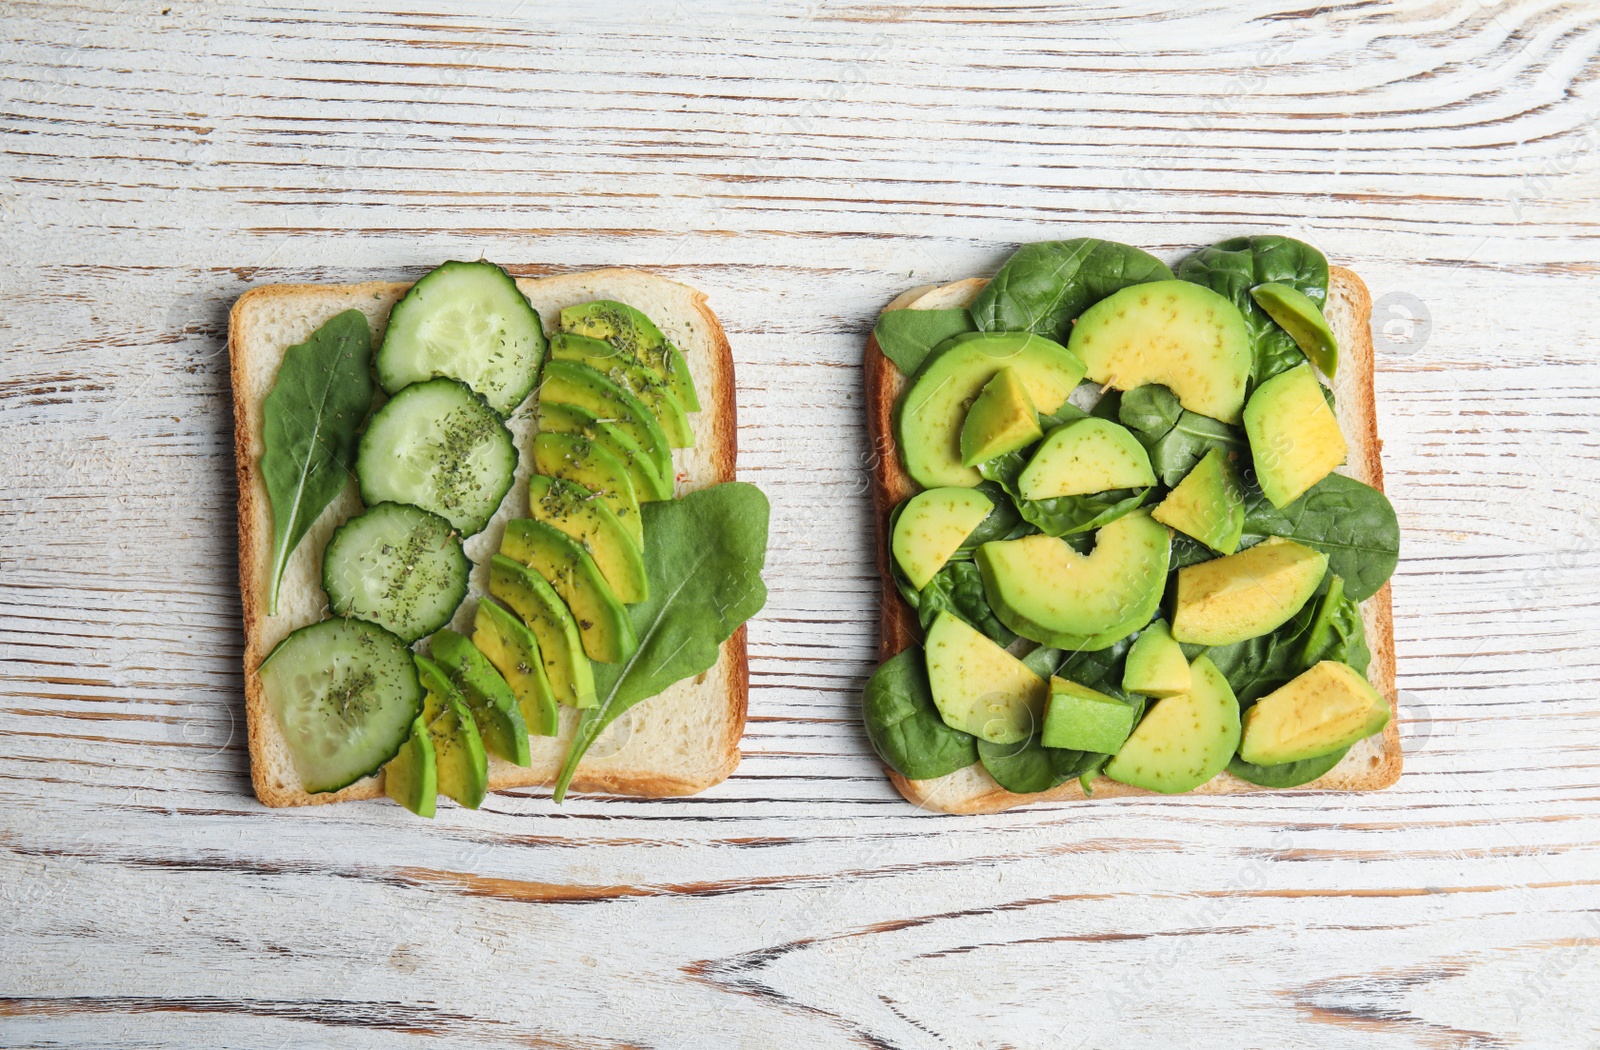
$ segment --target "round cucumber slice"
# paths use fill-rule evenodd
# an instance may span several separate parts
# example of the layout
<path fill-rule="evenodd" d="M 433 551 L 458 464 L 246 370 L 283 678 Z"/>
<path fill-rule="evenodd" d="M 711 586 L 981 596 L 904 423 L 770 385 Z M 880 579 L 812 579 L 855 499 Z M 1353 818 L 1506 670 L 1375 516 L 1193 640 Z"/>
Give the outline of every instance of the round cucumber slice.
<path fill-rule="evenodd" d="M 363 502 L 370 506 L 387 501 L 411 504 L 440 515 L 466 536 L 480 532 L 492 517 L 512 483 L 518 459 L 511 434 L 498 415 L 466 386 L 451 379 L 437 379 L 407 386 L 375 412 L 361 441 L 356 466 Z"/>
<path fill-rule="evenodd" d="M 502 416 L 507 415 L 533 390 L 547 344 L 539 317 L 506 271 L 492 263 L 451 261 L 441 265 L 419 280 L 391 311 L 385 336 L 373 363 L 381 386 L 392 395 L 411 384 L 438 377 L 462 380 Z"/>
<path fill-rule="evenodd" d="M 308 793 L 334 792 L 376 772 L 398 754 L 422 709 L 423 694 L 408 647 L 396 636 L 373 623 L 353 618 L 321 621 L 291 633 L 265 658 L 258 672 L 269 708 L 275 715 L 294 766 Z"/>
<path fill-rule="evenodd" d="M 447 624 L 466 595 L 470 565 L 458 537 L 446 519 L 415 506 L 386 502 L 372 507 L 341 525 L 333 534 L 324 553 L 323 583 L 332 611 L 339 616 L 354 615 L 378 624 L 409 644 Z"/>

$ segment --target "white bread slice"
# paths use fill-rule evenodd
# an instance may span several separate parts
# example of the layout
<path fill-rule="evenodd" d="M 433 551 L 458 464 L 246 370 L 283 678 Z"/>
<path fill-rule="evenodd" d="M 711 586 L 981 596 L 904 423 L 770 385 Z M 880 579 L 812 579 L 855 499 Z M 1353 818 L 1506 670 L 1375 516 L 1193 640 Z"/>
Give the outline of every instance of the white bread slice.
<path fill-rule="evenodd" d="M 906 380 L 869 337 L 864 362 L 869 432 L 873 445 L 873 482 L 878 560 L 882 589 L 879 659 L 884 661 L 921 640 L 916 615 L 900 596 L 890 573 L 888 521 L 892 508 L 919 489 L 904 470 L 893 439 L 892 412 Z M 1382 490 L 1383 482 L 1373 389 L 1374 360 L 1370 328 L 1371 299 L 1363 282 L 1350 270 L 1332 266 L 1325 314 L 1335 333 L 1342 354 L 1334 388 L 1340 424 L 1351 450 L 1342 472 Z M 1383 733 L 1356 744 L 1333 770 L 1297 790 L 1367 791 L 1388 787 L 1400 777 L 1402 767 L 1395 682 L 1394 641 L 1389 584 L 1361 606 L 1371 656 L 1369 679 L 1390 704 L 1393 716 Z M 991 813 L 1037 802 L 1079 800 L 1085 796 L 1076 778 L 1045 792 L 1018 795 L 1001 788 L 979 764 L 933 780 L 908 780 L 892 770 L 885 770 L 903 797 L 920 807 L 947 813 Z M 988 281 L 972 278 L 895 299 L 889 308 L 933 309 L 968 306 Z M 1197 794 L 1223 794 L 1272 791 L 1223 773 L 1193 791 Z M 1100 777 L 1094 784 L 1094 799 L 1154 794 Z"/>
<path fill-rule="evenodd" d="M 360 506 L 354 480 L 314 524 L 288 562 L 276 616 L 266 615 L 266 600 L 273 533 L 271 509 L 259 468 L 262 445 L 262 406 L 285 352 L 338 312 L 361 308 L 381 338 L 390 309 L 411 285 L 375 282 L 355 285 L 275 285 L 249 290 L 232 307 L 229 339 L 236 424 L 240 578 L 246 646 L 244 660 L 252 779 L 258 799 L 269 806 L 307 805 L 383 796 L 381 773 L 332 794 L 303 792 L 276 720 L 267 709 L 256 668 L 283 636 L 326 615 L 326 598 L 320 586 L 322 552 L 333 529 Z M 744 628 L 723 644 L 719 661 L 711 669 L 635 706 L 604 733 L 579 764 L 572 790 L 658 797 L 692 794 L 726 779 L 737 765 L 749 691 Z M 550 328 L 561 308 L 599 298 L 631 304 L 653 319 L 686 358 L 703 410 L 690 414 L 694 446 L 673 453 L 679 495 L 735 478 L 736 406 L 732 356 L 724 331 L 698 290 L 637 270 L 605 269 L 543 278 L 518 278 L 518 285 Z M 488 555 L 498 549 L 506 520 L 527 515 L 527 480 L 532 458 L 524 452 L 515 484 L 488 527 L 465 544 L 474 565 L 470 591 L 451 626 L 469 635 L 476 602 L 486 594 Z M 490 756 L 490 790 L 553 783 L 576 725 L 577 712 L 563 707 L 558 737 L 531 737 L 532 767 L 518 767 Z M 509 421 L 519 447 L 525 449 L 534 426 L 530 400 Z"/>

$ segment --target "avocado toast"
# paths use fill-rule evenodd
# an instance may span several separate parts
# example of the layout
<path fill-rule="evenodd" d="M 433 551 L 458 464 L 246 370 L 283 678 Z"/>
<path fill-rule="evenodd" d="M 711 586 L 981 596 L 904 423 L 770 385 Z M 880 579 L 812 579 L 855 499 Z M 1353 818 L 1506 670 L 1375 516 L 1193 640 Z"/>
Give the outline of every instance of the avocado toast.
<path fill-rule="evenodd" d="M 414 316 L 407 321 L 421 333 L 395 353 L 385 330 L 403 309 L 426 314 L 408 283 L 267 286 L 240 297 L 230 318 L 239 495 L 240 574 L 246 644 L 244 660 L 252 776 L 258 799 L 278 807 L 390 796 L 431 815 L 433 788 L 473 806 L 485 790 L 570 781 L 573 789 L 656 796 L 691 794 L 726 779 L 738 762 L 748 689 L 743 620 L 761 605 L 766 503 L 752 487 L 735 484 L 735 388 L 731 352 L 721 326 L 699 291 L 640 271 L 619 268 L 513 281 L 490 263 L 448 264 L 424 278 L 431 282 L 449 268 L 487 267 L 503 275 L 513 309 L 529 310 L 528 349 L 501 335 L 488 364 L 473 373 Z M 419 665 L 401 749 L 375 742 L 370 773 L 328 790 L 311 790 L 285 731 L 282 703 L 271 703 L 264 668 L 293 634 L 382 620 L 391 650 L 439 627 Z M 286 382 L 287 361 L 340 319 L 372 333 L 373 373 L 391 397 L 348 424 L 360 447 L 297 543 L 275 539 L 275 502 L 262 463 L 270 445 L 268 404 Z M 698 578 L 714 576 L 732 555 L 696 574 L 679 535 L 727 523 L 744 541 L 733 603 L 700 596 L 706 611 L 666 606 L 694 590 L 646 578 L 666 563 Z M 433 537 L 418 548 L 439 565 L 403 558 L 453 582 L 460 552 L 460 594 L 442 585 L 393 609 L 396 580 L 374 586 L 372 567 L 342 548 L 389 551 L 383 544 L 343 542 L 352 530 L 384 528 Z M 648 390 L 679 405 L 674 445 L 640 446 L 661 436 L 655 420 L 623 387 L 640 361 L 653 361 L 667 381 Z M 586 317 L 585 310 L 604 305 L 652 320 L 671 343 L 642 348 L 618 338 L 613 313 Z M 452 431 L 420 469 L 408 460 L 431 425 L 445 416 L 475 419 L 472 429 Z M 674 613 L 723 627 L 673 636 Z M 606 350 L 610 377 L 578 359 Z M 462 496 L 479 465 L 491 481 Z M 346 582 L 326 561 L 351 565 Z M 673 638 L 676 648 L 664 653 L 657 635 Z"/>
<path fill-rule="evenodd" d="M 1271 790 L 1266 784 L 1325 790 L 1370 790 L 1392 785 L 1401 772 L 1399 734 L 1393 719 L 1395 698 L 1393 634 L 1387 577 L 1393 568 L 1393 553 L 1378 556 L 1376 565 L 1356 566 L 1346 557 L 1337 566 L 1353 577 L 1347 582 L 1328 569 L 1327 555 L 1284 539 L 1269 537 L 1264 551 L 1258 517 L 1296 512 L 1294 478 L 1315 484 L 1330 461 L 1343 460 L 1337 472 L 1354 481 L 1323 481 L 1329 489 L 1361 482 L 1378 492 L 1366 501 L 1387 512 L 1392 533 L 1392 511 L 1381 495 L 1383 481 L 1373 399 L 1369 293 L 1354 272 L 1326 265 L 1316 250 L 1284 238 L 1240 238 L 1196 254 L 1195 261 L 1245 258 L 1244 273 L 1218 276 L 1203 265 L 1188 262 L 1175 273 L 1144 253 L 1105 241 L 1052 242 L 1024 247 L 997 279 L 1011 279 L 1014 300 L 1027 295 L 1026 283 L 1041 271 L 1021 275 L 1014 264 L 1030 252 L 1056 262 L 1070 253 L 1075 266 L 1085 253 L 1112 260 L 1101 269 L 1115 279 L 1069 282 L 1034 300 L 1058 311 L 1030 328 L 1058 332 L 1095 384 L 1076 390 L 1071 404 L 1062 401 L 1060 419 L 1049 416 L 1062 390 L 1042 381 L 1037 364 L 1017 368 L 1029 381 L 1018 384 L 987 366 L 952 416 L 934 415 L 941 429 L 931 465 L 921 450 L 905 451 L 907 433 L 917 442 L 929 440 L 908 417 L 912 381 L 959 352 L 962 339 L 977 343 L 973 315 L 986 307 L 992 331 L 1030 327 L 997 320 L 996 295 L 979 300 L 989 281 L 979 278 L 908 290 L 884 308 L 896 323 L 879 325 L 868 342 L 864 360 L 869 430 L 873 446 L 873 489 L 883 611 L 880 621 L 879 672 L 866 690 L 867 731 L 901 794 L 919 806 L 950 813 L 995 812 L 1032 802 L 1190 790 L 1205 794 Z M 1143 361 L 1094 362 L 1101 327 L 1077 329 L 1095 322 L 1128 323 L 1104 315 L 1138 313 L 1137 302 L 1114 299 L 1118 291 L 1131 286 L 1158 296 L 1167 290 L 1195 307 L 1175 306 L 1165 312 L 1174 316 L 1199 309 L 1215 312 L 1218 336 L 1207 344 L 1215 359 L 1171 382 L 1184 390 L 1181 407 L 1160 380 L 1170 363 L 1154 351 L 1174 343 L 1159 331 L 1143 331 L 1137 345 L 1150 348 Z M 1037 557 L 1021 559 L 1024 571 L 1005 572 L 1002 560 L 1036 546 L 1038 555 L 1067 560 L 1080 575 L 1095 564 L 1086 540 L 1093 536 L 1096 554 L 1109 538 L 1128 550 L 1148 549 L 1145 559 L 1161 566 L 1159 574 L 1143 569 L 1146 582 L 1115 598 L 1098 621 L 1076 601 L 1042 614 L 1040 603 L 1051 596 L 1051 586 L 1038 586 L 1025 595 L 1029 567 L 1039 572 Z M 1279 657 L 1271 685 L 1281 694 L 1252 718 L 1250 683 L 1241 683 L 1239 649 L 1254 647 L 1257 657 L 1282 637 L 1299 652 L 1313 649 L 1306 636 L 1329 637 L 1323 612 L 1330 609 L 1360 621 L 1342 628 L 1346 641 L 1352 630 L 1364 633 L 1365 641 L 1337 650 L 1340 659 L 1355 650 L 1369 656 L 1364 683 L 1328 673 L 1342 666 L 1336 659 L 1318 663 L 1319 671 Z M 1270 569 L 1285 610 L 1251 610 L 1259 622 L 1240 623 L 1237 609 L 1225 609 L 1219 638 L 1243 639 L 1209 650 L 1235 680 L 1232 686 L 1205 655 L 1206 604 L 1199 601 L 1202 566 L 1230 566 L 1227 556 L 1255 551 L 1252 561 L 1271 565 L 1241 566 L 1246 574 Z M 1287 723 L 1267 716 L 1306 701 L 1294 693 L 1330 685 L 1356 707 L 1344 737 L 1332 736 L 1341 726 L 1321 726 L 1333 746 L 1356 736 L 1349 748 L 1310 746 L 1321 754 L 1309 762 L 1251 766 L 1233 753 L 1242 746 L 1257 757 L 1298 756 L 1302 751 L 1261 746 L 1268 734 Z M 1275 493 L 1282 505 L 1266 503 L 1251 465 L 1246 430 L 1256 439 L 1259 459 L 1269 440 L 1261 435 L 1263 410 L 1271 407 L 1292 434 L 1300 425 L 1308 357 L 1323 374 L 1332 373 L 1327 395 L 1344 449 L 1307 440 L 1297 452 L 1291 440 L 1265 471 L 1268 485 L 1283 476 L 1286 488 Z M 973 528 L 985 515 L 968 509 L 945 517 L 956 534 L 972 527 L 969 537 L 945 538 L 932 559 L 913 560 L 919 580 L 908 579 L 906 559 L 894 550 L 902 541 L 896 520 L 913 509 L 907 501 L 921 491 L 924 497 L 978 484 L 994 498 L 997 514 Z M 1039 501 L 1007 500 L 990 479 L 998 478 L 1017 496 L 1022 478 L 1014 471 L 996 470 L 1007 454 L 1034 471 L 1035 497 L 1055 491 L 1038 485 L 1053 483 L 1070 490 L 1072 470 L 1050 472 L 1050 462 L 1038 454 L 1050 441 L 1065 447 L 1056 460 L 1078 453 L 1076 472 L 1088 461 L 1112 472 L 1083 490 L 1094 494 Z M 1262 258 L 1274 252 L 1300 260 L 1305 286 L 1326 299 L 1315 303 L 1302 329 L 1327 328 L 1326 333 L 1311 331 L 1267 331 L 1293 290 L 1262 289 Z M 1006 699 L 992 710 L 1013 719 L 983 719 L 943 696 L 930 705 L 920 651 L 927 645 L 927 674 L 941 676 L 947 694 L 960 688 L 946 665 L 969 667 L 977 653 L 994 664 L 976 676 L 983 700 Z M 1194 447 L 1206 454 L 1174 465 L 1162 459 L 1167 449 L 1154 430 L 1141 430 L 1140 408 L 1161 405 L 1194 424 Z M 1167 778 L 1167 770 L 1145 768 L 1149 752 L 1186 753 L 1200 782 Z M 1136 434 L 1150 456 L 1121 457 L 1117 442 L 1093 433 L 1100 418 Z M 1223 480 L 1247 471 L 1252 516 L 1245 543 L 1240 544 L 1242 494 L 1236 491 L 1224 494 Z M 1157 746 L 1139 738 L 1163 733 L 1161 722 L 1208 727 L 1206 740 L 1160 737 Z M 1281 397 L 1270 391 L 1252 413 L 1245 396 L 1290 373 L 1278 386 L 1298 388 Z M 931 593 L 945 612 L 921 621 L 912 603 Z M 1074 617 L 1112 630 L 1095 637 L 1071 633 Z M 942 580 L 930 576 L 947 553 L 956 569 Z M 1253 287 L 1266 302 L 1258 314 L 1245 299 Z M 1032 522 L 1018 523 L 1013 504 L 1034 511 Z M 1088 750 L 1114 751 L 1121 746 L 1130 749 L 1120 757 L 1088 755 Z M 1174 277 L 1188 277 L 1200 292 L 1177 288 Z M 1006 363 L 1022 360 L 1014 350 L 996 346 Z M 1030 423 L 1033 412 L 1046 422 L 1047 439 Z M 974 474 L 972 455 L 995 455 Z M 1221 770 L 1227 766 L 1266 783 L 1255 783 Z M 1359 604 L 1340 598 L 1344 587 L 1364 599 Z M 982 443 L 972 418 L 979 418 L 990 443 Z M 911 718 L 914 693 L 921 693 L 919 718 Z M 1074 547 L 1040 534 L 1039 520 L 1051 536 L 1064 536 Z M 1041 644 L 1031 651 L 1028 639 L 1049 639 L 1054 651 Z M 1249 271 L 1250 253 L 1259 255 L 1255 280 Z M 1124 568 L 1121 579 L 1138 581 L 1140 573 Z M 996 657 L 1017 634 L 1007 660 Z M 968 414 L 967 433 L 959 433 L 961 411 Z M 1017 677 L 1014 685 L 1001 684 L 1007 671 Z M 1069 506 L 1077 520 L 1058 520 Z M 1003 788 L 993 773 L 999 773 L 1015 790 Z M 1203 390 L 1196 377 L 1219 384 Z M 1235 701 L 1235 686 L 1243 686 L 1242 704 Z M 1174 629 L 1180 636 L 1183 651 L 1171 640 Z M 1074 679 L 1090 679 L 1097 688 L 1087 688 Z M 1227 310 L 1215 304 L 1225 299 L 1236 304 Z M 1157 478 L 1141 476 L 1153 464 Z M 1395 546 L 1397 531 L 1381 544 Z M 1038 356 L 1040 347 L 1030 343 L 1027 352 Z M 920 590 L 931 577 L 934 592 Z M 1000 510 L 1012 515 L 996 524 Z M 1263 367 L 1263 354 L 1277 358 Z M 1080 750 L 1061 750 L 1067 741 Z M 936 667 L 934 645 L 942 654 Z M 1103 393 L 1116 400 L 1096 400 Z"/>

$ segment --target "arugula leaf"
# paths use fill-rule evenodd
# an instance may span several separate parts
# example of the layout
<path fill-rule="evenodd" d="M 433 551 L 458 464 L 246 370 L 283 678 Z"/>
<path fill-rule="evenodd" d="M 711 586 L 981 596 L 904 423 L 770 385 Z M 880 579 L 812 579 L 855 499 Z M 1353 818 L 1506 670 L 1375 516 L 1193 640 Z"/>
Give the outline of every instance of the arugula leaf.
<path fill-rule="evenodd" d="M 1253 386 L 1306 360 L 1293 339 L 1254 301 L 1249 289 L 1267 283 L 1285 284 L 1303 293 L 1321 308 L 1327 298 L 1328 264 L 1321 251 L 1303 242 L 1274 234 L 1230 239 L 1204 249 L 1182 261 L 1177 272 L 1180 279 L 1207 286 L 1232 301 L 1245 317 L 1254 349 Z"/>
<path fill-rule="evenodd" d="M 898 309 L 885 312 L 880 317 L 873 333 L 881 350 L 903 374 L 909 376 L 916 372 L 932 349 L 955 335 L 976 330 L 970 312 L 964 307 L 930 310 Z"/>
<path fill-rule="evenodd" d="M 302 343 L 287 349 L 272 387 L 263 404 L 263 450 L 260 468 L 273 514 L 274 542 L 268 597 L 268 615 L 276 614 L 280 586 L 288 559 L 319 515 L 345 487 L 353 471 L 358 432 L 372 404 L 371 331 L 362 312 L 352 309 L 333 316 Z"/>
<path fill-rule="evenodd" d="M 555 786 L 554 801 L 561 803 L 579 762 L 601 731 L 636 703 L 656 695 L 674 683 L 710 668 L 718 659 L 722 642 L 764 606 L 768 594 L 760 575 L 766 553 L 770 504 L 760 490 L 746 483 L 729 482 L 672 500 L 648 503 L 642 508 L 650 598 L 627 609 L 640 643 L 637 652 L 623 664 L 593 663 L 598 705 L 584 710 Z"/>
<path fill-rule="evenodd" d="M 1029 501 L 1020 497 L 1016 482 L 1032 453 L 1031 448 L 1012 452 L 978 464 L 977 469 L 984 478 L 998 483 L 1010 498 L 1023 519 L 1048 535 L 1062 538 L 1096 529 L 1138 508 L 1152 490 L 1148 488 L 1113 490 L 1107 492 Z"/>
<path fill-rule="evenodd" d="M 913 779 L 933 779 L 974 764 L 978 759 L 973 736 L 945 725 L 933 701 L 928 683 L 923 649 L 914 645 L 882 664 L 870 679 L 863 693 L 863 719 L 869 740 L 882 761 L 901 775 Z"/>
<path fill-rule="evenodd" d="M 1158 479 L 1167 487 L 1175 487 L 1212 448 L 1221 448 L 1228 452 L 1243 453 L 1248 449 L 1246 439 L 1237 429 L 1220 421 L 1182 408 L 1176 397 L 1166 386 L 1148 384 L 1123 393 L 1118 410 L 1118 420 L 1129 429 L 1145 448 Z"/>
<path fill-rule="evenodd" d="M 1400 536 L 1395 510 L 1383 493 L 1354 479 L 1338 474 L 1329 475 L 1284 509 L 1274 508 L 1250 478 L 1245 483 L 1244 547 L 1271 536 L 1283 536 L 1328 554 L 1331 571 L 1343 578 L 1347 595 L 1359 602 L 1375 594 L 1391 576 L 1397 566 Z"/>
<path fill-rule="evenodd" d="M 1129 285 L 1173 278 L 1171 270 L 1157 258 L 1131 246 L 1090 238 L 1025 244 L 1015 252 L 973 302 L 970 311 L 979 331 L 1029 331 L 1066 344 L 1073 321 L 1092 304 Z"/>

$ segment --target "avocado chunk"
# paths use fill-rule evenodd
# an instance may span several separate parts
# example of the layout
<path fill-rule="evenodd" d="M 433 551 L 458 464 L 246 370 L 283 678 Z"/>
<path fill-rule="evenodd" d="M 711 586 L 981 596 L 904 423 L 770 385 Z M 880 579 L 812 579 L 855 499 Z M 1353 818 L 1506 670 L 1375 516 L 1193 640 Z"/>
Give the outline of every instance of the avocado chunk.
<path fill-rule="evenodd" d="M 1042 746 L 1114 755 L 1119 751 L 1133 729 L 1138 710 L 1135 705 L 1066 679 L 1052 677 L 1043 719 Z"/>
<path fill-rule="evenodd" d="M 926 488 L 945 486 L 975 487 L 982 479 L 976 469 L 962 465 L 961 434 L 967 410 L 996 373 L 1007 367 L 1013 368 L 1037 410 L 1051 414 L 1060 408 L 1084 374 L 1083 363 L 1065 348 L 1048 339 L 1026 333 L 963 333 L 943 342 L 930 353 L 898 402 L 895 421 L 896 439 L 906 467 L 913 479 Z"/>
<path fill-rule="evenodd" d="M 549 360 L 544 365 L 538 390 L 538 399 L 541 405 L 547 401 L 569 404 L 584 408 L 618 428 L 634 441 L 652 460 L 659 474 L 670 481 L 676 478 L 668 440 L 654 414 L 633 395 L 592 368 L 572 362 Z"/>
<path fill-rule="evenodd" d="M 1244 525 L 1245 509 L 1242 488 L 1223 448 L 1212 448 L 1151 513 L 1156 520 L 1193 538 L 1221 554 L 1231 554 L 1237 551 Z"/>
<path fill-rule="evenodd" d="M 1015 369 L 1007 366 L 1000 369 L 986 384 L 967 412 L 960 434 L 961 464 L 965 467 L 974 467 L 981 462 L 1027 446 L 1042 437 L 1036 409 Z"/>
<path fill-rule="evenodd" d="M 682 354 L 644 313 L 623 303 L 607 300 L 599 300 L 561 309 L 557 330 L 607 341 L 623 356 L 646 365 L 667 381 L 669 389 L 688 411 L 698 411 L 701 407 L 691 375 Z"/>
<path fill-rule="evenodd" d="M 640 548 L 606 503 L 584 487 L 568 480 L 534 474 L 528 480 L 530 516 L 559 530 L 575 541 L 590 555 L 617 599 L 628 604 L 644 601 L 648 596 L 648 579 Z"/>
<path fill-rule="evenodd" d="M 483 653 L 467 637 L 450 630 L 435 632 L 430 641 L 430 656 L 449 679 L 469 709 L 487 751 L 518 766 L 527 766 L 531 763 L 527 728 L 515 696 L 507 683 Z"/>
<path fill-rule="evenodd" d="M 1140 632 L 1127 653 L 1122 686 L 1125 691 L 1157 698 L 1163 698 L 1190 691 L 1191 686 L 1191 670 L 1180 646 L 1173 638 L 1165 620 L 1155 620 Z"/>
<path fill-rule="evenodd" d="M 941 611 L 926 636 L 927 673 L 932 696 L 942 718 L 947 726 L 994 743 L 1016 743 L 1030 738 L 1042 716 L 1048 687 L 1046 681 L 1001 647 L 949 611 Z"/>
<path fill-rule="evenodd" d="M 562 433 L 588 438 L 617 458 L 627 470 L 637 498 L 640 502 L 670 499 L 673 495 L 672 479 L 659 472 L 653 459 L 619 427 L 583 407 L 552 401 L 541 401 L 538 408 L 537 429 L 542 432 Z"/>
<path fill-rule="evenodd" d="M 571 333 L 558 333 L 550 339 L 548 352 L 552 360 L 564 361 L 587 366 L 603 375 L 633 395 L 655 415 L 671 447 L 692 447 L 693 436 L 684 407 L 670 391 L 665 380 L 648 368 L 619 354 L 610 343 Z"/>
<path fill-rule="evenodd" d="M 1089 417 L 1069 422 L 1050 431 L 1018 478 L 1018 492 L 1024 500 L 1040 500 L 1112 490 L 1153 486 L 1156 481 L 1147 452 L 1127 428 L 1103 418 Z"/>
<path fill-rule="evenodd" d="M 1244 551 L 1179 569 L 1172 633 L 1177 641 L 1210 646 L 1229 644 L 1268 633 L 1292 618 L 1315 592 L 1327 571 L 1328 555 L 1280 537 L 1272 537 Z"/>
<path fill-rule="evenodd" d="M 1119 752 L 1103 769 L 1106 776 L 1123 783 L 1165 794 L 1186 792 L 1206 782 L 1226 767 L 1240 740 L 1239 705 L 1225 677 L 1205 656 L 1199 656 L 1191 666 L 1192 686 L 1189 692 L 1158 700 L 1141 720 Z"/>
<path fill-rule="evenodd" d="M 565 479 L 586 488 L 606 503 L 635 544 L 643 549 L 642 519 L 634 490 L 626 468 L 615 456 L 589 439 L 568 434 L 540 433 L 533 438 L 534 468 L 538 474 Z"/>
<path fill-rule="evenodd" d="M 1244 423 L 1261 491 L 1276 508 L 1284 508 L 1345 461 L 1349 448 L 1310 364 L 1301 364 L 1264 382 L 1254 391 L 1244 413 Z"/>
<path fill-rule="evenodd" d="M 496 553 L 490 560 L 490 594 L 503 602 L 517 614 L 537 639 L 538 649 L 549 684 L 558 702 L 580 708 L 592 707 L 597 703 L 592 668 L 584 652 L 577 624 L 560 598 L 543 577 L 518 561 Z"/>
<path fill-rule="evenodd" d="M 1335 376 L 1338 362 L 1338 349 L 1336 339 L 1318 304 L 1292 285 L 1269 283 L 1252 287 L 1250 293 L 1253 299 L 1279 327 L 1283 328 L 1317 368 L 1331 379 Z"/>
<path fill-rule="evenodd" d="M 1359 672 L 1344 664 L 1325 659 L 1262 699 L 1245 712 L 1239 755 L 1246 763 L 1267 766 L 1303 761 L 1346 748 L 1386 727 L 1390 717 L 1390 705 Z"/>
<path fill-rule="evenodd" d="M 915 589 L 921 591 L 968 537 L 994 511 L 994 503 L 979 490 L 954 487 L 944 487 L 922 491 L 907 501 L 896 520 L 891 543 L 895 560 Z"/>
<path fill-rule="evenodd" d="M 1185 409 L 1230 423 L 1238 424 L 1254 359 L 1247 322 L 1236 306 L 1211 289 L 1185 281 L 1174 280 L 1137 284 L 1118 291 L 1085 310 L 1073 328 L 1067 347 L 1084 362 L 1089 380 L 1125 391 L 1153 382 L 1168 387 Z"/>
<path fill-rule="evenodd" d="M 384 789 L 387 796 L 419 816 L 430 818 L 435 816 L 438 790 L 436 761 L 430 733 L 423 716 L 419 714 L 413 723 L 411 735 L 393 759 L 384 766 Z"/>
<path fill-rule="evenodd" d="M 1056 648 L 1095 650 L 1105 648 L 1148 623 L 1160 602 L 1168 569 L 1170 538 L 1167 528 L 1153 521 L 1147 511 L 1134 511 L 1100 528 L 1092 553 L 1080 554 L 1063 540 L 1040 534 L 987 543 L 978 548 L 976 559 L 988 600 L 1002 623 L 1017 634 Z"/>
<path fill-rule="evenodd" d="M 453 799 L 465 808 L 478 809 L 486 794 L 488 773 L 486 752 L 471 713 L 444 673 L 433 661 L 419 655 L 414 657 L 420 681 L 425 691 L 422 718 L 426 723 L 435 759 L 437 792 Z"/>
<path fill-rule="evenodd" d="M 638 644 L 632 621 L 605 581 L 591 556 L 566 534 L 544 522 L 530 519 L 516 519 L 507 523 L 500 550 L 502 554 L 526 565 L 544 577 L 570 610 L 577 623 L 584 650 L 591 659 L 609 663 L 623 663 L 637 650 Z"/>
<path fill-rule="evenodd" d="M 557 702 L 544 667 L 537 638 L 516 616 L 493 602 L 482 599 L 476 608 L 472 642 L 492 663 L 515 695 L 526 727 L 533 735 L 552 736 L 558 733 L 559 721 Z"/>

